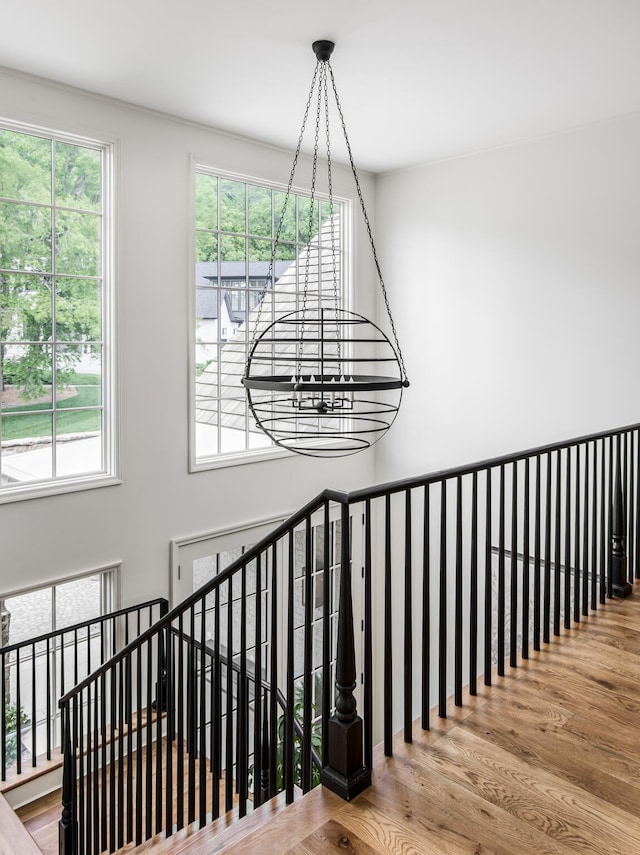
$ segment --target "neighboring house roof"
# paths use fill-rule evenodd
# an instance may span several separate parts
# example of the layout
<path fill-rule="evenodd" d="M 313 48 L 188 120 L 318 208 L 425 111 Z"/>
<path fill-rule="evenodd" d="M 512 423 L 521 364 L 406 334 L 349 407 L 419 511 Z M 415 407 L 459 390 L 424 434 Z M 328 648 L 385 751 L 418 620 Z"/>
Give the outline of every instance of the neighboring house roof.
<path fill-rule="evenodd" d="M 247 267 L 249 278 L 266 278 L 269 272 L 270 261 L 250 261 L 247 266 L 243 261 L 222 261 L 220 265 L 220 277 L 223 281 L 227 279 L 240 279 L 246 276 Z M 196 286 L 203 286 L 210 285 L 212 281 L 218 279 L 218 262 L 196 262 Z M 275 274 L 276 282 L 288 269 L 295 262 L 289 261 L 275 261 Z"/>

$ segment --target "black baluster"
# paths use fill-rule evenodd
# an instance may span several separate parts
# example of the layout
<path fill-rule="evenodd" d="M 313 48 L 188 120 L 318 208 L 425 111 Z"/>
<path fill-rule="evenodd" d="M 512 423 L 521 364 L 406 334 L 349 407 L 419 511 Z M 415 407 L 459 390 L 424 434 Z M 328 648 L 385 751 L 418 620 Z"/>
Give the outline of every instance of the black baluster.
<path fill-rule="evenodd" d="M 324 501 L 323 538 L 323 609 L 322 622 L 323 630 L 322 713 L 322 763 L 324 767 L 328 761 L 327 728 L 329 719 L 332 696 L 331 671 L 331 650 L 332 646 L 331 629 L 331 581 L 332 573 L 330 563 L 330 524 L 329 501 Z M 272 667 L 271 685 L 273 690 L 272 697 L 275 693 L 276 681 L 274 668 Z M 366 550 L 366 535 L 365 537 L 365 552 Z"/>
<path fill-rule="evenodd" d="M 373 765 L 373 644 L 372 639 L 373 631 L 372 624 L 373 620 L 372 611 L 372 555 L 371 506 L 369 498 L 365 504 L 365 526 L 364 571 L 365 575 L 364 584 L 364 702 L 363 710 L 364 718 L 364 765 L 370 769 Z"/>
<path fill-rule="evenodd" d="M 133 665 L 131 653 L 125 658 L 125 720 L 127 727 L 127 767 L 126 790 L 127 794 L 126 803 L 126 843 L 133 841 L 133 737 L 132 670 Z M 124 811 L 124 804 L 120 809 Z"/>
<path fill-rule="evenodd" d="M 554 635 L 560 635 L 561 592 L 561 538 L 562 534 L 561 523 L 561 458 L 562 452 L 558 449 L 556 460 L 556 488 L 555 499 L 556 503 L 555 508 L 556 512 L 555 517 L 555 556 L 554 579 Z"/>
<path fill-rule="evenodd" d="M 178 668 L 176 697 L 177 703 L 177 733 L 176 788 L 177 792 L 176 807 L 176 818 L 177 830 L 184 828 L 184 766 L 185 740 L 184 717 L 185 672 L 184 653 L 184 632 L 183 613 L 178 614 Z"/>
<path fill-rule="evenodd" d="M 269 799 L 270 795 L 270 771 L 269 767 L 270 763 L 269 728 L 269 715 L 268 694 L 265 688 L 262 712 L 262 738 L 260 747 L 261 759 L 261 776 L 259 788 L 260 792 L 260 798 L 259 803 L 263 803 Z M 260 684 L 256 681 L 256 706 L 259 705 L 262 688 Z"/>
<path fill-rule="evenodd" d="M 497 672 L 499 676 L 504 676 L 505 672 L 505 466 L 501 463 L 500 470 L 499 493 L 499 544 L 498 567 L 498 603 L 497 626 Z"/>
<path fill-rule="evenodd" d="M 627 546 L 629 581 L 633 582 L 635 575 L 635 561 L 636 557 L 635 550 L 635 507 L 634 509 L 635 496 L 635 432 L 631 432 L 629 438 L 629 502 L 627 506 L 628 528 L 628 537 Z"/>
<path fill-rule="evenodd" d="M 512 490 L 511 513 L 511 548 L 510 571 L 510 629 L 509 633 L 510 639 L 510 667 L 517 667 L 517 634 L 518 612 L 518 543 L 517 539 L 518 529 L 518 493 L 517 462 L 513 462 L 512 467 Z"/>
<path fill-rule="evenodd" d="M 546 454 L 546 482 L 545 505 L 545 556 L 543 606 L 543 640 L 546 644 L 550 642 L 551 604 L 551 524 L 552 512 L 551 514 L 552 491 L 551 452 Z"/>
<path fill-rule="evenodd" d="M 471 544 L 470 565 L 470 610 L 469 653 L 469 691 L 472 696 L 477 694 L 477 645 L 478 623 L 478 557 L 477 553 L 478 547 L 477 525 L 478 521 L 478 483 L 477 472 L 473 471 L 472 479 Z"/>
<path fill-rule="evenodd" d="M 439 700 L 438 704 L 440 717 L 446 718 L 447 682 L 447 502 L 447 483 L 444 479 L 441 483 L 440 530 L 440 562 L 439 585 L 439 685 L 438 690 Z"/>
<path fill-rule="evenodd" d="M 492 682 L 492 587 L 492 478 L 492 471 L 489 467 L 486 471 L 485 546 L 484 620 L 484 684 L 489 687 Z"/>
<path fill-rule="evenodd" d="M 16 768 L 17 774 L 21 774 L 22 770 L 22 739 L 21 734 L 22 730 L 21 711 L 22 713 L 21 694 L 21 678 L 20 655 L 20 647 L 15 650 L 16 656 L 15 666 L 16 670 L 16 743 L 17 748 L 16 763 Z"/>
<path fill-rule="evenodd" d="M 308 516 L 305 523 L 305 559 L 304 590 L 305 594 L 304 605 L 304 637 L 303 694 L 303 723 L 301 765 L 302 788 L 304 793 L 311 789 L 312 779 L 311 738 L 312 706 L 313 623 L 313 599 L 314 595 L 313 576 L 313 562 L 311 517 Z M 343 538 L 346 533 L 342 532 Z"/>
<path fill-rule="evenodd" d="M 46 756 L 47 760 L 51 760 L 51 721 L 52 717 L 51 698 L 52 689 L 51 682 L 51 657 L 50 638 L 46 639 L 46 727 Z"/>
<path fill-rule="evenodd" d="M 100 849 L 101 852 L 107 849 L 107 773 L 108 769 L 107 758 L 107 751 L 108 731 L 106 711 L 106 700 L 107 696 L 106 681 L 106 675 L 104 672 L 100 678 L 100 708 L 101 730 L 101 784 L 100 791 L 101 795 L 100 810 L 100 824 L 101 828 Z"/>
<path fill-rule="evenodd" d="M 408 743 L 412 742 L 412 700 L 413 692 L 412 673 L 413 669 L 412 632 L 412 536 L 411 521 L 411 489 L 405 491 L 405 555 L 404 568 L 405 572 L 404 587 L 404 703 L 404 741 Z"/>
<path fill-rule="evenodd" d="M 573 618 L 576 623 L 580 623 L 580 584 L 582 581 L 582 569 L 580 566 L 580 527 L 581 523 L 580 508 L 581 495 L 580 484 L 580 446 L 576 444 L 576 487 L 574 535 L 575 541 L 573 549 L 573 561 L 574 565 L 573 572 Z"/>
<path fill-rule="evenodd" d="M 430 487 L 427 483 L 424 488 L 423 537 L 422 624 L 422 728 L 426 730 L 430 728 L 430 718 L 431 630 L 430 604 L 431 600 L 430 589 Z"/>
<path fill-rule="evenodd" d="M 142 843 L 143 790 L 144 792 L 143 761 L 143 729 L 142 688 L 142 644 L 137 651 L 136 686 L 136 695 L 137 699 L 136 708 L 137 725 L 136 732 L 136 822 L 135 841 L 137 847 Z"/>
<path fill-rule="evenodd" d="M 32 755 L 32 767 L 35 768 L 37 764 L 36 735 L 37 728 L 36 725 L 36 646 L 34 642 L 32 645 L 32 665 L 31 669 L 32 685 L 31 684 L 32 700 L 31 718 L 32 726 L 31 731 L 32 741 L 31 749 Z"/>
<path fill-rule="evenodd" d="M 147 651 L 146 662 L 147 679 L 146 684 L 147 705 L 146 710 L 146 728 L 145 799 L 144 813 L 145 817 L 145 835 L 147 839 L 151 837 L 153 833 L 152 815 L 153 809 L 153 781 L 152 750 L 153 740 L 152 717 L 152 643 L 151 639 L 146 642 Z"/>
<path fill-rule="evenodd" d="M 462 617 L 463 599 L 462 544 L 462 479 L 459 475 L 456 480 L 456 516 L 455 593 L 454 640 L 454 702 L 456 706 L 462 706 Z"/>
<path fill-rule="evenodd" d="M 605 604 L 606 584 L 606 534 L 605 523 L 606 517 L 605 513 L 606 501 L 605 449 L 606 447 L 604 438 L 601 442 L 601 472 L 600 491 L 601 495 L 600 500 L 600 533 L 599 537 L 600 545 L 599 575 L 600 579 L 599 590 L 599 598 L 600 604 Z"/>
<path fill-rule="evenodd" d="M 116 752 L 117 748 L 116 737 L 117 714 L 116 711 L 117 690 L 115 665 L 110 668 L 110 754 L 109 779 L 109 852 L 115 852 L 117 848 L 116 825 L 116 817 L 117 813 L 116 800 L 116 771 L 117 767 Z"/>
<path fill-rule="evenodd" d="M 592 503 L 591 548 L 591 609 L 597 610 L 597 589 L 598 567 L 598 527 L 597 522 L 598 518 L 597 459 L 597 441 L 594 441 L 593 447 L 592 468 Z"/>
<path fill-rule="evenodd" d="M 121 660 L 117 663 L 118 685 L 118 778 L 117 784 L 118 796 L 117 826 L 118 842 L 118 848 L 124 847 L 124 819 L 125 811 L 124 788 L 124 764 L 125 760 L 124 739 L 124 734 L 126 725 L 124 711 L 124 672 L 123 661 Z"/>
<path fill-rule="evenodd" d="M 626 527 L 624 498 L 621 469 L 621 438 L 618 433 L 617 440 L 615 478 L 615 482 L 613 500 L 611 534 L 611 581 L 612 595 L 621 598 L 628 596 L 631 592 L 632 588 L 628 580 L 625 535 Z"/>
<path fill-rule="evenodd" d="M 392 594 L 391 571 L 391 495 L 385 495 L 385 537 L 384 568 L 384 666 L 384 719 L 383 723 L 384 743 L 384 750 L 385 756 L 392 756 L 393 718 L 393 706 L 392 702 L 393 686 L 392 625 Z"/>
<path fill-rule="evenodd" d="M 239 812 L 240 817 L 246 815 L 247 809 L 248 787 L 248 710 L 249 705 L 247 672 L 246 635 L 247 613 L 246 608 L 247 602 L 246 572 L 247 568 L 245 563 L 241 569 L 241 610 L 240 633 L 240 665 L 238 703 L 239 714 L 238 719 L 238 792 L 240 797 Z"/>
<path fill-rule="evenodd" d="M 173 783 L 173 747 L 175 732 L 175 704 L 173 655 L 174 645 L 173 627 L 170 622 L 163 631 L 165 635 L 165 666 L 163 671 L 164 689 L 162 697 L 164 707 L 167 712 L 166 725 L 166 759 L 165 826 L 166 835 L 170 836 L 173 832 L 173 802 L 174 798 Z"/>
<path fill-rule="evenodd" d="M 525 660 L 529 658 L 530 590 L 530 545 L 529 540 L 530 518 L 530 459 L 526 458 L 524 462 L 524 496 L 523 519 L 523 582 L 522 587 L 523 591 L 522 602 L 523 606 L 522 621 L 522 656 Z"/>
<path fill-rule="evenodd" d="M 199 763 L 198 767 L 199 823 L 201 828 L 206 824 L 207 804 L 207 797 L 206 774 L 207 769 L 206 746 L 206 666 L 205 661 L 206 639 L 206 594 L 201 598 L 200 632 L 200 650 L 199 654 L 200 670 L 199 713 Z M 169 763 L 167 763 L 167 790 L 169 787 Z"/>
<path fill-rule="evenodd" d="M 6 713 L 9 699 L 6 694 L 7 690 L 7 679 L 6 654 L 2 651 L 1 658 L 1 691 L 2 703 L 0 709 L 0 725 L 2 741 L 1 764 L 1 781 L 6 781 L 7 768 L 6 767 Z"/>
<path fill-rule="evenodd" d="M 193 604 L 189 611 L 189 631 L 187 653 L 187 748 L 188 755 L 187 810 L 188 824 L 194 822 L 196 817 L 196 776 L 195 763 L 197 751 L 197 686 L 196 673 L 197 669 L 195 641 L 195 608 Z M 230 648 L 228 652 L 228 658 L 230 663 L 232 654 Z"/>
<path fill-rule="evenodd" d="M 581 608 L 582 615 L 588 615 L 588 599 L 589 593 L 588 589 L 589 567 L 589 482 L 590 478 L 589 467 L 589 443 L 585 443 L 584 487 L 583 508 L 582 556 L 583 554 L 582 579 L 582 584 L 581 593 L 582 597 Z"/>
<path fill-rule="evenodd" d="M 294 531 L 290 529 L 288 539 L 288 573 L 287 596 L 287 670 L 286 681 L 287 685 L 283 753 L 283 773 L 287 804 L 292 804 L 294 797 L 294 692 L 294 658 L 295 654 L 294 637 Z"/>
<path fill-rule="evenodd" d="M 270 674 L 271 680 L 270 703 L 270 726 L 269 791 L 270 797 L 275 796 L 277 788 L 278 714 L 277 698 L 278 678 L 278 641 L 280 626 L 278 605 L 279 601 L 279 595 L 277 557 L 277 544 L 273 543 L 271 554 L 271 655 Z M 326 631 L 330 636 L 330 597 L 329 593 L 330 565 L 326 543 L 329 536 L 328 511 L 328 504 L 325 504 L 325 608 L 329 618 L 326 623 Z M 325 667 L 323 681 L 323 692 L 325 687 L 325 681 L 329 683 L 330 663 L 330 652 L 329 654 L 329 668 Z M 326 738 L 326 729 L 323 725 L 323 751 Z M 326 707 L 328 721 L 328 708 L 329 700 L 327 691 Z"/>
<path fill-rule="evenodd" d="M 636 490 L 635 513 L 633 517 L 635 534 L 635 579 L 640 579 L 640 431 L 636 431 L 636 442 L 638 449 L 636 467 Z"/>
<path fill-rule="evenodd" d="M 323 785 L 347 800 L 352 799 L 371 784 L 371 770 L 363 765 L 363 736 L 362 719 L 358 716 L 356 703 L 353 691 L 356 685 L 356 672 L 351 584 L 350 549 L 349 529 L 350 525 L 349 507 L 346 503 L 341 506 L 341 564 L 336 665 L 336 688 L 337 692 L 334 715 L 330 719 L 328 728 L 329 748 L 329 765 L 322 769 L 321 778 Z"/>
<path fill-rule="evenodd" d="M 607 598 L 613 598 L 613 591 L 613 522 L 614 492 L 614 467 L 613 444 L 613 437 L 609 437 L 609 460 L 608 483 L 608 500 L 607 505 L 608 511 L 607 515 L 608 519 L 607 538 L 608 547 L 607 550 Z"/>
<path fill-rule="evenodd" d="M 571 447 L 566 449 L 567 463 L 565 507 L 565 529 L 564 544 L 565 548 L 564 565 L 564 628 L 568 629 L 571 625 L 571 520 Z"/>
<path fill-rule="evenodd" d="M 254 754 L 254 806 L 258 806 L 263 802 L 262 787 L 263 756 L 261 747 L 262 733 L 262 628 L 262 555 L 258 555 L 256 559 L 255 611 L 254 670 Z M 263 553 L 266 561 L 267 553 Z"/>

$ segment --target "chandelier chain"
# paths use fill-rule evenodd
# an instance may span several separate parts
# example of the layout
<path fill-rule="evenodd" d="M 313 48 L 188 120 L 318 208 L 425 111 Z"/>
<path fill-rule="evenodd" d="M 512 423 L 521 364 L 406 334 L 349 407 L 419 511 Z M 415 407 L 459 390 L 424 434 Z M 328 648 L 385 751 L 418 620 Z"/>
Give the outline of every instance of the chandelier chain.
<path fill-rule="evenodd" d="M 403 357 L 390 307 L 389 301 L 376 250 L 369 219 L 366 210 L 362 193 L 343 114 L 330 61 L 328 59 L 323 62 L 328 67 L 331 78 L 332 86 L 347 148 L 350 164 L 364 219 L 373 256 L 393 336 L 404 380 L 408 383 L 408 379 Z"/>
<path fill-rule="evenodd" d="M 318 93 L 316 107 L 316 115 L 314 139 L 314 147 L 312 165 L 312 177 L 310 191 L 310 202 L 308 228 L 309 242 L 306 253 L 302 302 L 302 318 L 300 330 L 298 353 L 298 374 L 302 375 L 302 361 L 304 353 L 304 338 L 306 326 L 306 316 L 310 274 L 311 246 L 311 236 L 313 232 L 313 220 L 314 202 L 316 203 L 318 212 L 318 234 L 317 238 L 318 254 L 318 283 L 320 279 L 320 248 L 321 244 L 320 233 L 320 206 L 316 198 L 316 187 L 322 101 L 321 97 L 323 76 L 326 72 L 318 61 L 317 67 L 320 71 L 320 78 L 318 82 Z M 314 74 L 314 85 L 316 78 Z"/>
<path fill-rule="evenodd" d="M 265 297 L 271 282 L 272 290 L 272 308 L 275 313 L 275 268 L 277 248 L 279 244 L 286 214 L 287 207 L 290 197 L 296 170 L 302 146 L 304 135 L 309 114 L 319 68 L 319 62 L 315 69 L 304 112 L 302 124 L 289 178 L 282 210 L 275 233 L 269 268 L 265 285 L 261 292 L 258 304 L 252 341 L 257 340 L 262 311 Z M 249 307 L 248 305 L 246 326 L 248 335 L 249 331 Z M 248 353 L 247 366 L 250 357 Z"/>
<path fill-rule="evenodd" d="M 321 86 L 323 83 L 324 98 L 327 163 L 330 227 L 330 238 L 332 261 L 333 291 L 334 307 L 337 322 L 339 307 L 339 299 L 337 279 L 338 277 L 337 268 L 334 211 L 333 185 L 332 182 L 332 166 L 330 142 L 330 130 L 327 76 L 325 67 L 324 72 L 321 78 Z M 341 343 L 338 324 L 336 329 L 337 349 L 337 355 L 338 365 L 342 365 L 341 356 Z"/>

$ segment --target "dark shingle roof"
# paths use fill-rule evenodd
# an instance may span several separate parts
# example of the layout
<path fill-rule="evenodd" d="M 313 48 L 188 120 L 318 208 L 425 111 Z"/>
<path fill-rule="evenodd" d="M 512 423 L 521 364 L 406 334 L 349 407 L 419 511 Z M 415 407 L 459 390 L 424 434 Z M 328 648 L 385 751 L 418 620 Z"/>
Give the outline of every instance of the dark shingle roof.
<path fill-rule="evenodd" d="M 209 285 L 212 280 L 218 280 L 218 262 L 197 262 L 196 267 L 196 285 Z M 232 261 L 230 262 L 221 262 L 220 274 L 221 280 L 245 278 L 247 266 L 243 261 Z M 249 278 L 266 278 L 269 271 L 270 261 L 265 261 L 248 262 L 248 270 Z M 275 261 L 275 275 L 276 281 L 283 275 L 293 262 L 289 261 Z"/>

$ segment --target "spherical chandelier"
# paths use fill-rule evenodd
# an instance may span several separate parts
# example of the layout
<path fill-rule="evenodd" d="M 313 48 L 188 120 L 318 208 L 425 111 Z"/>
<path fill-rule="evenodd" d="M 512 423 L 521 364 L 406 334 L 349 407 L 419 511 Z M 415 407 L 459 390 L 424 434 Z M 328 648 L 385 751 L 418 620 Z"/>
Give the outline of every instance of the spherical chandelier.
<path fill-rule="evenodd" d="M 249 407 L 258 427 L 278 445 L 300 454 L 317 457 L 337 457 L 349 455 L 370 447 L 388 431 L 399 410 L 403 390 L 409 384 L 386 292 L 330 62 L 335 43 L 321 39 L 312 45 L 317 61 L 282 210 L 274 241 L 267 285 L 255 312 L 254 331 L 242 381 L 247 393 Z M 363 316 L 346 310 L 339 303 L 336 225 L 333 194 L 329 125 L 329 81 L 342 127 L 350 164 L 389 321 L 393 343 L 381 328 Z M 305 274 L 301 308 L 286 313 L 270 322 L 261 316 L 268 288 L 275 288 L 274 271 L 280 237 L 309 113 L 317 84 L 316 117 L 311 194 L 310 223 L 315 205 L 319 205 L 316 194 L 321 116 L 325 119 L 326 154 L 329 215 L 326 224 L 318 224 L 318 235 L 298 262 Z M 320 274 L 322 245 L 327 246 L 328 274 L 333 288 L 319 287 L 315 293 L 309 288 L 310 281 Z"/>

